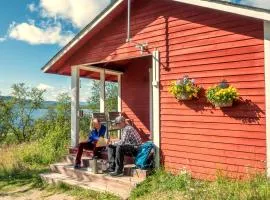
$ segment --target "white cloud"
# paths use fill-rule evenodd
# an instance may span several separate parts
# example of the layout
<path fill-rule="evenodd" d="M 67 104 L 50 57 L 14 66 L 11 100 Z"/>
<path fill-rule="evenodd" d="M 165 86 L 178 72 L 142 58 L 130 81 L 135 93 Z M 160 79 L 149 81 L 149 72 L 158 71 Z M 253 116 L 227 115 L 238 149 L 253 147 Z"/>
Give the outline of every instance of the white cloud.
<path fill-rule="evenodd" d="M 270 1 L 268 0 L 244 0 L 240 2 L 247 5 L 255 6 L 253 7 L 258 7 L 268 9 L 270 9 Z"/>
<path fill-rule="evenodd" d="M 75 0 L 77 1 L 71 0 L 40 0 L 40 8 L 42 9 L 42 13 L 43 17 L 48 17 L 66 19 L 70 21 L 74 26 L 75 27 L 82 28 L 88 23 L 101 11 L 110 3 L 110 0 Z"/>
<path fill-rule="evenodd" d="M 224 1 L 236 3 L 244 5 L 246 5 L 260 8 L 269 9 L 270 9 L 270 1 L 268 0 L 242 0 L 238 1 L 234 0 L 222 0 Z"/>
<path fill-rule="evenodd" d="M 0 42 L 4 42 L 6 39 L 6 37 L 0 37 Z"/>
<path fill-rule="evenodd" d="M 27 9 L 31 12 L 38 12 L 41 18 L 36 24 L 33 19 L 28 19 L 27 22 L 17 23 L 13 22 L 10 26 L 6 37 L 0 37 L 0 42 L 2 42 L 9 38 L 27 42 L 32 45 L 45 44 L 57 44 L 63 46 L 69 42 L 73 38 L 75 34 L 70 30 L 66 31 L 66 23 L 70 22 L 74 28 L 82 28 L 87 24 L 96 16 L 107 6 L 108 6 L 111 0 L 48 0 L 39 0 L 39 3 L 31 3 L 27 5 Z"/>
<path fill-rule="evenodd" d="M 41 90 L 46 90 L 44 97 L 45 97 L 45 100 L 50 101 L 56 101 L 58 96 L 61 94 L 66 93 L 70 94 L 70 90 L 66 87 L 56 87 L 42 83 L 41 83 L 36 87 Z"/>
<path fill-rule="evenodd" d="M 37 87 L 38 89 L 43 90 L 49 90 L 54 89 L 54 87 L 46 84 L 40 83 Z"/>
<path fill-rule="evenodd" d="M 61 46 L 65 45 L 68 42 L 74 37 L 74 33 L 68 32 L 63 33 L 62 30 L 61 25 L 59 24 L 46 27 L 39 27 L 35 25 L 33 21 L 29 23 L 25 22 L 20 24 L 17 24 L 14 22 L 11 24 L 8 32 L 8 36 L 13 39 L 14 39 L 27 42 L 30 44 L 34 45 L 41 44 L 57 44 Z"/>
<path fill-rule="evenodd" d="M 29 4 L 28 3 L 27 7 L 29 10 L 29 11 L 33 12 L 38 11 L 38 7 L 33 3 Z"/>

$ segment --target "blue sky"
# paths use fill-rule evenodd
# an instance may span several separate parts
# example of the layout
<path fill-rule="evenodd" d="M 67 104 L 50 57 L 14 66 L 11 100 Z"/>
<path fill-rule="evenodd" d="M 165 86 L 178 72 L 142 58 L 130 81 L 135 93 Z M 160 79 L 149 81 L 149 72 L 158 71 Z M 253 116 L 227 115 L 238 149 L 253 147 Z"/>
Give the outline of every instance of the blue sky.
<path fill-rule="evenodd" d="M 39 69 L 53 56 L 81 29 L 103 9 L 109 4 L 110 0 L 46 0 L 2 0 L 0 10 L 0 91 L 2 95 L 9 95 L 11 85 L 15 83 L 23 82 L 30 86 L 34 86 L 47 90 L 46 100 L 54 100 L 59 93 L 69 91 L 70 83 L 70 78 L 56 75 L 45 74 Z M 87 84 L 84 84 L 81 100 L 85 100 L 88 95 L 85 95 L 87 90 Z M 83 83 L 87 83 L 84 79 Z"/>
<path fill-rule="evenodd" d="M 9 96 L 11 84 L 23 82 L 30 86 L 34 86 L 47 90 L 46 96 L 46 100 L 55 100 L 57 95 L 62 92 L 68 92 L 70 85 L 70 78 L 62 76 L 46 74 L 42 73 L 40 69 L 46 62 L 60 50 L 62 46 L 66 43 L 103 9 L 110 3 L 110 0 L 2 0 L 0 10 L 0 94 Z M 232 0 L 237 3 L 270 9 L 270 0 Z M 89 83 L 84 79 L 84 86 L 81 92 L 81 100 L 85 100 L 89 94 Z"/>

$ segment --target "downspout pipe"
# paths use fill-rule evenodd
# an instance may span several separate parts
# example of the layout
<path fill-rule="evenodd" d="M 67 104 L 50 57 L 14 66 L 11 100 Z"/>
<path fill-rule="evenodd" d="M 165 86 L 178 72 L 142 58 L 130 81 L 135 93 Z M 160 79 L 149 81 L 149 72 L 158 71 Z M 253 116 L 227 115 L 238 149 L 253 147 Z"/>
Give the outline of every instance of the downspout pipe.
<path fill-rule="evenodd" d="M 131 13 L 131 0 L 127 0 L 128 2 L 128 6 L 127 10 L 128 8 L 127 17 L 127 37 L 126 42 L 130 42 L 131 41 L 130 34 L 130 27 Z"/>

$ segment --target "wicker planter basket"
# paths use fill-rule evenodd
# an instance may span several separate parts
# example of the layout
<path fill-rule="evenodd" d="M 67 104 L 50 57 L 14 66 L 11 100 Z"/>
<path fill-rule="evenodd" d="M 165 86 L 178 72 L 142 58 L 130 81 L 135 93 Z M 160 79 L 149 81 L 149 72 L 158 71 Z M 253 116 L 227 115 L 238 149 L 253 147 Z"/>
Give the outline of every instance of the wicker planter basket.
<path fill-rule="evenodd" d="M 190 100 L 192 99 L 192 95 L 191 97 L 187 94 L 182 94 L 179 96 L 177 96 L 177 98 L 179 101 L 183 101 Z"/>
<path fill-rule="evenodd" d="M 216 106 L 214 107 L 221 107 L 219 108 L 226 107 L 232 107 L 233 101 L 229 101 L 231 102 L 221 103 L 223 102 L 213 104 Z"/>

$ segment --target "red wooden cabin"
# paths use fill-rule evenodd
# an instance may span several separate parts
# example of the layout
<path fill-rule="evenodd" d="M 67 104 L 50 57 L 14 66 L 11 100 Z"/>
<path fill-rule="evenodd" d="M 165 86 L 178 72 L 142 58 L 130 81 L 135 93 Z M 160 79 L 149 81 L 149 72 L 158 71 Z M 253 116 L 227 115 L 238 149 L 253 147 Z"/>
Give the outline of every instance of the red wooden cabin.
<path fill-rule="evenodd" d="M 270 15 L 269 11 L 230 4 L 218 1 L 198 0 L 132 0 L 131 9 L 130 26 L 131 40 L 127 42 L 127 1 L 119 0 L 109 7 L 87 26 L 66 46 L 43 67 L 43 72 L 71 76 L 72 82 L 72 146 L 76 146 L 78 142 L 79 77 L 101 79 L 101 112 L 104 112 L 104 94 L 103 89 L 104 81 L 118 81 L 120 85 L 118 109 L 129 117 L 142 134 L 151 134 L 153 140 L 160 152 L 156 158 L 169 170 L 180 170 L 184 168 L 190 171 L 195 177 L 206 178 L 211 178 L 221 171 L 230 176 L 242 176 L 254 170 L 270 172 L 270 41 Z M 196 80 L 202 87 L 206 88 L 225 79 L 238 89 L 243 101 L 235 103 L 232 108 L 220 109 L 211 107 L 203 96 L 197 100 L 193 100 L 186 103 L 180 103 L 167 92 L 170 82 L 183 76 L 188 75 Z"/>

